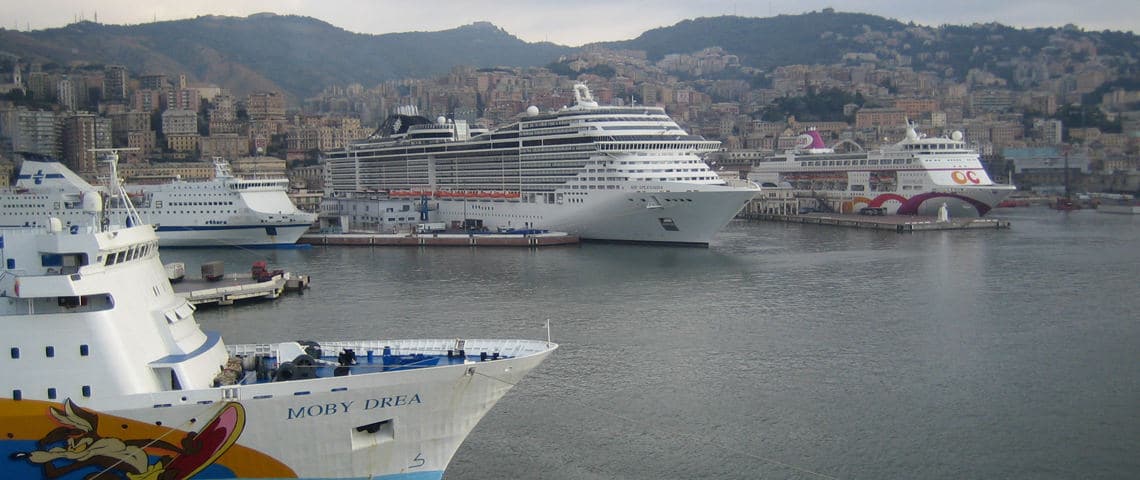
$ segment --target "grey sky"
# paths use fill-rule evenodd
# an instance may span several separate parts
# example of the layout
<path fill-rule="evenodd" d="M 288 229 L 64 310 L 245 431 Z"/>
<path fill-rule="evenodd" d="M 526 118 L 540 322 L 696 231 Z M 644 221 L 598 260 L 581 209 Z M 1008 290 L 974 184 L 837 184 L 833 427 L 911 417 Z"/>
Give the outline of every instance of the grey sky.
<path fill-rule="evenodd" d="M 526 41 L 547 41 L 573 46 L 593 42 L 631 39 L 647 30 L 691 18 L 733 14 L 754 17 L 801 13 L 831 7 L 838 11 L 868 13 L 924 25 L 959 24 L 995 22 L 1018 27 L 1061 26 L 1070 22 L 1088 30 L 1122 30 L 1135 32 L 1140 26 L 1140 1 L 1134 0 L 958 0 L 946 2 L 927 2 L 911 0 L 873 0 L 846 2 L 811 0 L 775 0 L 745 1 L 717 0 L 507 0 L 503 1 L 407 0 L 185 0 L 37 0 L 32 2 L 7 0 L 2 28 L 25 30 L 60 27 L 78 19 L 97 20 L 102 23 L 131 24 L 188 18 L 208 14 L 240 16 L 261 12 L 310 16 L 353 32 L 377 34 L 412 31 L 437 31 L 481 21 L 491 22 Z"/>

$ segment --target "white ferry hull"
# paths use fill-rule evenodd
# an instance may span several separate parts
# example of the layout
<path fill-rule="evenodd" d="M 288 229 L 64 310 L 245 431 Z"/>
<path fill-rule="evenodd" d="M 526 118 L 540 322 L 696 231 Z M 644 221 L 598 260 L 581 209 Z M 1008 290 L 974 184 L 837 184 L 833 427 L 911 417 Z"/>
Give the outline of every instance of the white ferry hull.
<path fill-rule="evenodd" d="M 60 402 L 0 398 L 0 413 L 13 422 L 24 425 L 13 438 L 0 439 L 0 473 L 6 478 L 46 478 L 43 467 L 15 454 L 37 450 L 36 443 L 60 425 L 48 408 L 65 409 L 65 402 L 96 416 L 100 437 L 126 441 L 159 439 L 176 446 L 192 432 L 202 433 L 208 421 L 224 409 L 239 410 L 243 425 L 232 430 L 230 447 L 202 467 L 200 478 L 439 479 L 467 434 L 508 390 L 555 349 L 549 344 L 543 352 L 490 361 L 400 371 L 217 388 L 86 399 L 73 398 Z M 149 469 L 172 468 L 169 458 L 160 468 L 163 449 L 151 448 L 146 451 Z M 380 422 L 375 432 L 357 429 Z M 467 340 L 469 348 L 478 348 L 479 340 Z M 455 340 L 438 340 L 439 345 Z"/>
<path fill-rule="evenodd" d="M 155 228 L 161 247 L 286 247 L 295 246 L 298 240 L 310 227 L 309 223 L 240 224 L 229 220 L 217 220 L 217 224 L 226 221 L 226 225 L 208 225 L 208 216 L 204 215 L 193 224 L 173 223 L 185 219 L 169 219 L 167 215 L 151 215 L 144 210 L 139 212 L 142 219 Z M 30 226 L 42 226 L 47 224 L 49 218 L 59 218 L 65 226 L 78 225 L 88 225 L 91 221 L 90 216 L 79 211 L 57 210 L 50 210 L 43 213 L 31 213 L 21 216 L 19 224 L 0 226 L 13 227 L 21 227 L 25 221 Z M 109 217 L 110 222 L 115 225 L 125 225 L 125 215 L 120 211 L 111 210 Z"/>
<path fill-rule="evenodd" d="M 309 228 L 309 224 L 267 226 L 253 225 L 239 225 L 219 227 L 200 227 L 185 225 L 159 225 L 156 229 L 159 236 L 159 245 L 163 247 L 286 247 L 295 246 L 298 240 Z"/>

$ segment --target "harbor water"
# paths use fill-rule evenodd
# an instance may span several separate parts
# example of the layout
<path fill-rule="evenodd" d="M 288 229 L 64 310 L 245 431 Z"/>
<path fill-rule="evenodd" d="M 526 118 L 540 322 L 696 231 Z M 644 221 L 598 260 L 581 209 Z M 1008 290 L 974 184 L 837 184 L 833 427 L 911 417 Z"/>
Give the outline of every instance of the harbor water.
<path fill-rule="evenodd" d="M 1013 224 L 1008 230 L 944 231 L 907 234 L 811 225 L 733 221 L 708 249 L 596 244 L 540 248 L 317 247 L 293 250 L 162 250 L 164 262 L 184 261 L 190 275 L 205 261 L 225 260 L 227 273 L 247 270 L 254 260 L 267 260 L 271 267 L 312 275 L 312 286 L 302 294 L 260 303 L 202 310 L 196 316 L 205 329 L 220 331 L 229 343 L 352 338 L 546 338 L 545 320 L 560 349 L 505 397 L 468 437 L 445 474 L 445 480 L 508 479 L 1004 478 L 1045 479 L 1137 478 L 1140 468 L 1140 216 L 1014 208 L 992 214 Z"/>

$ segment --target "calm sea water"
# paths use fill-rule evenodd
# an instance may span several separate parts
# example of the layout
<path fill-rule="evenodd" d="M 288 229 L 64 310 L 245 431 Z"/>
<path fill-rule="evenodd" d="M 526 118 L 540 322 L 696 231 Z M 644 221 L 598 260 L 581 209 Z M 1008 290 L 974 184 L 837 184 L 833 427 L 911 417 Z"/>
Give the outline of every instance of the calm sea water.
<path fill-rule="evenodd" d="M 517 249 L 319 247 L 286 251 L 163 250 L 164 261 L 184 261 L 193 273 L 202 260 L 225 260 L 229 271 L 245 271 L 254 259 L 313 276 L 313 289 L 272 302 L 201 311 L 198 320 L 233 343 L 337 338 L 492 337 L 545 338 L 544 320 L 551 319 L 553 339 L 562 347 L 497 405 L 466 440 L 444 476 L 446 480 L 502 478 L 580 479 L 931 478 L 1140 478 L 1140 217 L 1030 208 L 998 210 L 995 216 L 1012 221 L 1013 229 L 905 234 L 789 224 L 734 222 L 718 235 L 709 249 L 591 244 L 535 250 Z"/>

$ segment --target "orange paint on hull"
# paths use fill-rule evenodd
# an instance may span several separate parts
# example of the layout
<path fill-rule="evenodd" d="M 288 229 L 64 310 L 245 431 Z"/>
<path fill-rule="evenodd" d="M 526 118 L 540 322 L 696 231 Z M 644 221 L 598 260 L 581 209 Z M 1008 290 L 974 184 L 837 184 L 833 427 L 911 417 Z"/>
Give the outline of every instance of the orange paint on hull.
<path fill-rule="evenodd" d="M 32 400 L 14 400 L 0 398 L 0 440 L 23 440 L 38 441 L 62 425 L 51 416 L 49 408 L 64 409 L 63 403 Z M 213 463 L 229 469 L 237 478 L 296 478 L 296 473 L 283 463 L 254 449 L 242 446 L 238 437 L 236 442 Z M 192 431 L 164 426 L 160 426 L 110 414 L 93 411 L 99 418 L 96 434 L 101 437 L 125 440 L 145 440 L 162 439 L 175 444 Z M 197 425 L 202 426 L 207 422 L 214 411 L 203 405 L 204 415 L 198 419 Z M 172 454 L 164 449 L 149 449 L 143 449 L 150 455 L 159 457 Z"/>

